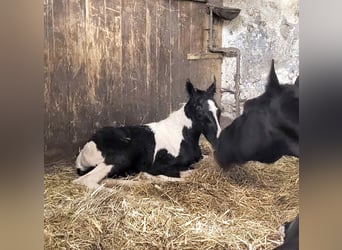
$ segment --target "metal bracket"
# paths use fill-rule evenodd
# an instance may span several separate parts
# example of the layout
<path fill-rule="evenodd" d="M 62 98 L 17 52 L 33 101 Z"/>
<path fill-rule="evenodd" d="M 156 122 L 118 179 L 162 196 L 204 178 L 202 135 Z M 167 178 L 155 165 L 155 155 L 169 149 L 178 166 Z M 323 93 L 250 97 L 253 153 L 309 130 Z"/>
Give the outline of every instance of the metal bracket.
<path fill-rule="evenodd" d="M 187 54 L 187 60 L 198 60 L 215 59 L 222 59 L 223 57 L 223 55 L 222 54 L 206 53 L 191 53 Z"/>
<path fill-rule="evenodd" d="M 209 1 L 207 0 L 177 0 L 180 1 L 190 1 L 195 2 L 206 3 Z"/>

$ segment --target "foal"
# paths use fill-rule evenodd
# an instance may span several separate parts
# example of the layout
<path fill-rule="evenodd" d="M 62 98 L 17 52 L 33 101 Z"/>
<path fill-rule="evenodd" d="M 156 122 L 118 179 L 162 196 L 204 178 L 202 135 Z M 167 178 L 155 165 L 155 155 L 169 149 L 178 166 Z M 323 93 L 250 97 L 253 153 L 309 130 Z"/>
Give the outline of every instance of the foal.
<path fill-rule="evenodd" d="M 198 162 L 202 157 L 201 151 L 199 145 L 199 138 L 201 134 L 214 146 L 221 131 L 219 123 L 220 111 L 214 99 L 214 95 L 216 90 L 216 81 L 214 81 L 206 91 L 200 90 L 195 88 L 189 79 L 186 83 L 186 89 L 189 96 L 188 102 L 178 110 L 172 113 L 164 120 L 143 125 L 133 126 L 111 127 L 105 127 L 96 132 L 84 146 L 77 157 L 76 164 L 77 173 L 82 176 L 72 182 L 84 185 L 91 189 L 99 187 L 100 181 L 107 177 L 114 178 L 135 174 L 142 172 L 147 173 L 150 177 L 157 176 L 163 177 L 170 180 L 179 180 L 183 172 L 192 169 L 192 164 Z M 121 180 L 115 180 L 114 183 L 119 184 L 126 181 Z"/>

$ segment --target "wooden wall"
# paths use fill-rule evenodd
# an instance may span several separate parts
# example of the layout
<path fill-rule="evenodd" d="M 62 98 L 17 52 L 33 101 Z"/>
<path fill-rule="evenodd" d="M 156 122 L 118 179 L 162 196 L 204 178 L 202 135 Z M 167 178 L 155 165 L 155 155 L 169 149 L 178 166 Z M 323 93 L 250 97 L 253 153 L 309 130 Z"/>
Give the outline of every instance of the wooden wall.
<path fill-rule="evenodd" d="M 222 58 L 215 54 L 207 53 L 208 17 L 205 4 L 188 1 L 164 0 L 71 0 L 63 1 L 44 0 L 45 34 L 45 154 L 46 162 L 73 157 L 78 151 L 79 146 L 98 128 L 109 125 L 124 125 L 141 124 L 165 118 L 171 111 L 179 108 L 180 103 L 186 101 L 185 80 L 189 77 L 198 88 L 207 88 L 215 75 L 220 86 Z M 215 44 L 221 45 L 221 22 L 216 22 L 215 27 Z"/>

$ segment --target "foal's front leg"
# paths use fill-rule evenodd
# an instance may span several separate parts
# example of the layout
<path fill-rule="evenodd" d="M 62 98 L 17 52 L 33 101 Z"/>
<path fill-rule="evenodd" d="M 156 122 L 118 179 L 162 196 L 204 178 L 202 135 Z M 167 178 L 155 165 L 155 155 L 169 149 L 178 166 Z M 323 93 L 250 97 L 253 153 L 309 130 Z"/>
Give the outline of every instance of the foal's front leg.
<path fill-rule="evenodd" d="M 108 165 L 104 163 L 101 163 L 98 165 L 92 170 L 91 171 L 75 180 L 71 181 L 73 182 L 71 183 L 84 185 L 86 186 L 90 189 L 95 189 L 99 187 L 99 182 L 105 178 L 110 172 L 113 167 L 113 165 Z"/>

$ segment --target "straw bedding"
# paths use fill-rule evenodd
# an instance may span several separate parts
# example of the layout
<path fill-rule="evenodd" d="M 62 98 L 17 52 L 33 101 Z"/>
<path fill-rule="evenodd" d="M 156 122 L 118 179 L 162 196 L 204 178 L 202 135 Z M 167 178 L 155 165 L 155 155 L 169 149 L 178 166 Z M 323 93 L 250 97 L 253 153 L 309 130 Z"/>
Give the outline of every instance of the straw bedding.
<path fill-rule="evenodd" d="M 270 165 L 253 162 L 240 166 L 236 166 L 227 172 L 222 171 L 216 164 L 212 156 L 211 148 L 206 142 L 202 141 L 202 150 L 207 156 L 197 164 L 193 174 L 186 178 L 185 182 L 173 182 L 135 185 L 130 187 L 124 186 L 117 186 L 113 188 L 89 191 L 85 188 L 70 183 L 77 176 L 71 164 L 58 164 L 46 171 L 44 178 L 45 189 L 44 196 L 44 235 L 45 249 L 186 249 L 271 249 L 282 243 L 282 237 L 278 229 L 281 224 L 294 218 L 298 212 L 299 194 L 298 158 L 284 157 L 275 163 Z"/>

